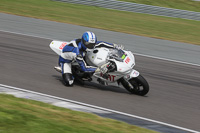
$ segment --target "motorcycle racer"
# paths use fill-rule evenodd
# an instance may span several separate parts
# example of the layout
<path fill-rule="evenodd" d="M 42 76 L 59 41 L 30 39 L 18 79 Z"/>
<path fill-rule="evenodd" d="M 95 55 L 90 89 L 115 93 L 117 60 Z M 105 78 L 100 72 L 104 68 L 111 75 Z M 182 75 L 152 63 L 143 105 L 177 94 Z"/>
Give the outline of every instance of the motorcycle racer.
<path fill-rule="evenodd" d="M 107 65 L 105 65 L 102 67 L 98 69 L 96 67 L 92 66 L 88 66 L 84 59 L 84 52 L 86 52 L 88 50 L 99 47 L 115 48 L 119 48 L 123 49 L 123 46 L 121 46 L 114 44 L 109 43 L 101 41 L 97 42 L 97 38 L 95 34 L 92 32 L 88 31 L 84 33 L 83 34 L 81 39 L 76 39 L 71 41 L 63 48 L 60 56 L 59 57 L 59 66 L 54 67 L 56 70 L 62 73 L 62 77 L 65 85 L 68 86 L 72 86 L 74 82 L 74 77 L 72 74 L 71 64 L 73 61 L 77 61 L 82 71 L 86 73 L 93 73 L 97 70 L 100 71 L 105 75 L 108 70 Z"/>
<path fill-rule="evenodd" d="M 91 66 L 87 66 L 83 58 L 84 56 L 84 52 L 88 49 L 93 49 L 97 41 L 97 39 L 96 35 L 92 32 L 86 31 L 88 32 L 83 33 L 82 38 L 80 39 L 76 39 L 71 41 L 63 48 L 60 56 L 59 57 L 59 66 L 54 67 L 56 70 L 62 72 L 62 77 L 65 85 L 68 86 L 72 86 L 74 82 L 74 78 L 72 74 L 71 65 L 71 64 L 73 61 L 77 61 L 81 68 L 84 72 L 94 72 L 96 69 L 96 67 Z"/>
<path fill-rule="evenodd" d="M 132 52 L 128 50 L 123 50 L 123 46 L 109 43 L 101 41 L 91 41 L 96 42 L 89 46 L 92 43 L 87 43 L 91 38 L 94 39 L 94 33 L 92 37 L 92 32 L 87 32 L 83 34 L 82 39 L 76 39 L 69 42 L 53 40 L 49 46 L 56 54 L 60 56 L 59 59 L 59 65 L 62 67 L 58 67 L 63 76 L 64 84 L 67 86 L 73 86 L 74 81 L 84 86 L 85 81 L 91 81 L 95 78 L 100 84 L 105 85 L 113 85 L 113 83 L 121 85 L 128 91 L 133 94 L 142 96 L 146 95 L 149 91 L 149 85 L 145 78 L 138 71 L 134 69 L 135 63 L 135 58 Z M 92 74 L 87 75 L 88 72 Z M 81 43 L 85 41 L 85 44 Z M 82 68 L 81 65 L 85 65 Z M 88 48 L 85 46 L 88 45 Z M 94 49 L 91 48 L 94 47 Z"/>

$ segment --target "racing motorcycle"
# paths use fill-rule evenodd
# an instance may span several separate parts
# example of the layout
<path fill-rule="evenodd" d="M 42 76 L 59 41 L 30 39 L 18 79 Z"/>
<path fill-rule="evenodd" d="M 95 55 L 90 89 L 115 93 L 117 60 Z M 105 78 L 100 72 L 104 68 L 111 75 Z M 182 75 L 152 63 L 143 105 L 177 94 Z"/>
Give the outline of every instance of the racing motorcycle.
<path fill-rule="evenodd" d="M 93 78 L 97 78 L 97 81 L 101 84 L 105 85 L 109 85 L 113 83 L 117 83 L 118 85 L 122 85 L 126 90 L 133 94 L 144 96 L 145 95 L 149 92 L 149 85 L 145 78 L 137 71 L 133 69 L 135 65 L 135 58 L 132 52 L 130 51 L 120 49 L 106 48 L 102 47 L 100 48 L 95 48 L 91 50 L 86 51 L 85 56 L 85 60 L 88 65 L 97 67 L 97 69 L 93 75 L 89 74 L 84 73 L 86 72 L 81 71 L 80 67 L 76 61 L 72 62 L 72 73 L 77 81 L 84 81 L 86 80 L 91 82 Z M 55 41 L 55 40 L 50 43 L 50 47 L 53 51 L 59 55 L 61 55 L 61 52 L 65 45 L 66 45 L 70 42 Z M 106 77 L 102 73 L 102 69 L 105 69 L 106 67 L 107 71 Z"/>

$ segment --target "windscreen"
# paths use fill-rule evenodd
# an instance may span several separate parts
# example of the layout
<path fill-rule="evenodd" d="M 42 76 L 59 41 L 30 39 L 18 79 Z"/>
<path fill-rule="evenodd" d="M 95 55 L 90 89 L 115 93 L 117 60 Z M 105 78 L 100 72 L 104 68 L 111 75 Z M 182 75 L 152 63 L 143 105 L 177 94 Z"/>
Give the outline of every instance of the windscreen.
<path fill-rule="evenodd" d="M 120 50 L 116 49 L 113 49 L 110 54 L 110 58 L 112 59 L 112 58 L 117 60 L 118 61 L 124 62 L 123 61 L 127 55 L 123 50 L 119 49 Z"/>

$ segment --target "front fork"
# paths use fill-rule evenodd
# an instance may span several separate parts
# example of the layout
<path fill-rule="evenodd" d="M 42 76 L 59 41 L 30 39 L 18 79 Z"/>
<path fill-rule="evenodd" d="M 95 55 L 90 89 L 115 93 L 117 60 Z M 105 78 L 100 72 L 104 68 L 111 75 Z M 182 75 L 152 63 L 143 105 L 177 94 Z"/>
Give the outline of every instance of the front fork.
<path fill-rule="evenodd" d="M 119 80 L 118 79 L 118 84 L 121 83 L 125 88 L 129 87 L 127 88 L 134 89 L 133 85 L 129 82 L 130 79 L 138 77 L 140 73 L 137 71 L 133 69 L 130 73 L 123 77 Z"/>
<path fill-rule="evenodd" d="M 134 89 L 134 87 L 132 85 L 126 78 L 122 77 L 122 78 L 118 80 L 118 84 L 122 84 L 123 87 L 127 89 Z"/>

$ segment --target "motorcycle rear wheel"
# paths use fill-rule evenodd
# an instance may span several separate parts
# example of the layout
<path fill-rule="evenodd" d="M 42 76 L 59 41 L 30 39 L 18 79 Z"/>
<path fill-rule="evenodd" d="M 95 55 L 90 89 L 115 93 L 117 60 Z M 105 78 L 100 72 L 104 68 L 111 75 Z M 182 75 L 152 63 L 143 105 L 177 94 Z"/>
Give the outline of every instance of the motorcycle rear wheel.
<path fill-rule="evenodd" d="M 126 88 L 124 89 L 128 90 L 130 93 L 142 96 L 146 95 L 149 91 L 149 85 L 148 83 L 142 75 L 139 75 L 139 76 L 135 78 L 131 78 L 129 81 L 129 83 L 133 86 L 133 90 L 127 83 L 124 82 L 127 82 L 123 80 L 121 81 L 122 85 Z"/>

